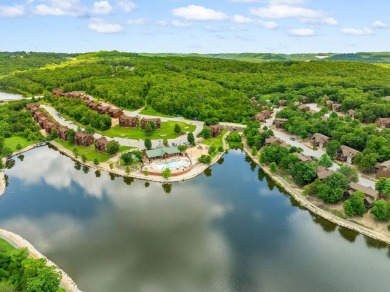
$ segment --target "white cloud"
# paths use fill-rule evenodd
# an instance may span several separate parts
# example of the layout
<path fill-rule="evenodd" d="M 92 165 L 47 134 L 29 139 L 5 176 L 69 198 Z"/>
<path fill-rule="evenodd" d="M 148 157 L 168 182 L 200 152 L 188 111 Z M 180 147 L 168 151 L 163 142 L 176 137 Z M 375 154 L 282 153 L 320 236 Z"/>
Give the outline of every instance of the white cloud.
<path fill-rule="evenodd" d="M 93 30 L 100 33 L 118 33 L 123 31 L 123 27 L 119 24 L 114 23 L 110 23 L 104 22 L 100 20 L 95 20 L 94 22 L 90 23 L 88 27 L 92 30 Z"/>
<path fill-rule="evenodd" d="M 99 1 L 94 3 L 92 11 L 95 14 L 109 14 L 113 12 L 113 8 L 112 7 L 108 1 Z"/>
<path fill-rule="evenodd" d="M 306 28 L 302 28 L 300 29 L 291 29 L 286 33 L 291 36 L 297 36 L 301 37 L 314 36 L 315 34 L 315 32 L 311 29 Z"/>
<path fill-rule="evenodd" d="M 239 3 L 255 3 L 264 2 L 264 0 L 228 0 L 228 2 Z"/>
<path fill-rule="evenodd" d="M 258 24 L 263 27 L 269 29 L 274 29 L 278 27 L 278 24 L 276 22 L 270 21 L 258 21 Z"/>
<path fill-rule="evenodd" d="M 227 15 L 222 12 L 196 5 L 188 5 L 190 6 L 177 8 L 172 10 L 173 15 L 183 18 L 187 20 L 200 21 L 214 21 L 223 20 L 227 19 Z"/>
<path fill-rule="evenodd" d="M 148 23 L 149 21 L 147 19 L 143 18 L 139 18 L 137 19 L 129 19 L 127 23 L 133 25 L 143 25 Z"/>
<path fill-rule="evenodd" d="M 250 10 L 251 14 L 259 17 L 268 18 L 278 19 L 287 18 L 296 18 L 303 22 L 310 23 L 321 23 L 329 25 L 335 25 L 338 23 L 337 20 L 329 16 L 326 12 L 319 10 L 315 10 L 302 7 L 299 5 L 304 3 L 304 1 L 298 0 L 271 0 L 268 5 L 269 6 L 258 8 L 251 8 Z"/>
<path fill-rule="evenodd" d="M 388 25 L 385 23 L 381 21 L 376 21 L 371 25 L 375 28 L 388 28 Z"/>
<path fill-rule="evenodd" d="M 255 20 L 241 15 L 235 15 L 232 17 L 232 21 L 235 23 L 242 24 L 247 24 L 255 22 Z"/>
<path fill-rule="evenodd" d="M 363 28 L 359 29 L 355 28 L 343 28 L 342 31 L 345 34 L 358 36 L 367 35 L 372 35 L 373 33 L 373 31 L 371 29 L 367 28 Z"/>
<path fill-rule="evenodd" d="M 187 27 L 192 25 L 191 23 L 185 22 L 174 20 L 170 23 L 175 27 Z"/>
<path fill-rule="evenodd" d="M 36 6 L 33 12 L 36 14 L 41 15 L 67 16 L 81 16 L 87 14 L 87 9 L 83 6 L 79 0 L 46 0 L 42 2 L 46 4 L 40 4 Z"/>
<path fill-rule="evenodd" d="M 24 7 L 20 5 L 16 5 L 12 6 L 0 6 L 0 17 L 9 17 L 22 16 L 24 13 Z"/>
<path fill-rule="evenodd" d="M 128 0 L 118 0 L 117 2 L 120 7 L 126 12 L 130 12 L 134 10 L 136 6 L 137 5 L 133 2 Z"/>

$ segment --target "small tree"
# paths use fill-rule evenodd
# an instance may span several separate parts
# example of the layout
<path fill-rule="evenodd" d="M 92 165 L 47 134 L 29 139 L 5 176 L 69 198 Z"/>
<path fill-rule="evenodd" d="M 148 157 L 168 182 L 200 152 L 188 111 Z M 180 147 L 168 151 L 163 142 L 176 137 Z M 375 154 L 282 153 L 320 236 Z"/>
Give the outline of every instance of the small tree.
<path fill-rule="evenodd" d="M 376 184 L 375 187 L 377 191 L 381 193 L 386 195 L 386 196 L 390 197 L 390 178 L 380 178 Z"/>
<path fill-rule="evenodd" d="M 343 165 L 336 171 L 342 174 L 347 177 L 348 181 L 351 182 L 357 182 L 359 178 L 358 175 L 358 171 L 353 167 L 345 164 Z"/>
<path fill-rule="evenodd" d="M 336 156 L 339 149 L 341 145 L 337 140 L 332 140 L 328 142 L 326 148 L 326 153 L 332 158 L 334 158 Z"/>
<path fill-rule="evenodd" d="M 169 146 L 168 139 L 164 138 L 163 140 L 163 144 L 166 148 L 167 147 Z"/>
<path fill-rule="evenodd" d="M 67 140 L 70 144 L 74 144 L 75 132 L 73 129 L 69 129 L 67 135 Z"/>
<path fill-rule="evenodd" d="M 152 147 L 152 143 L 150 139 L 148 138 L 147 137 L 144 141 L 145 148 L 148 150 L 150 150 Z"/>
<path fill-rule="evenodd" d="M 91 126 L 89 125 L 85 127 L 85 132 L 88 134 L 94 134 L 94 128 Z"/>
<path fill-rule="evenodd" d="M 128 165 L 125 170 L 126 174 L 129 174 L 130 173 L 130 169 Z"/>
<path fill-rule="evenodd" d="M 149 122 L 145 125 L 145 129 L 144 130 L 147 136 L 153 135 L 152 134 L 153 130 L 152 126 L 150 122 Z"/>
<path fill-rule="evenodd" d="M 188 133 L 187 137 L 187 141 L 192 145 L 196 144 L 195 143 L 195 139 L 194 136 L 192 132 Z"/>
<path fill-rule="evenodd" d="M 21 150 L 22 148 L 21 144 L 17 144 L 16 146 L 16 150 Z"/>
<path fill-rule="evenodd" d="M 72 152 L 73 152 L 74 155 L 77 159 L 78 155 L 78 152 L 79 154 L 78 148 L 74 148 Z"/>
<path fill-rule="evenodd" d="M 109 164 L 110 169 L 113 169 L 114 165 L 112 162 Z"/>
<path fill-rule="evenodd" d="M 389 219 L 390 215 L 389 201 L 379 200 L 373 202 L 373 207 L 371 208 L 371 212 L 376 220 L 379 221 L 385 221 Z"/>
<path fill-rule="evenodd" d="M 181 128 L 179 124 L 175 124 L 174 128 L 174 132 L 177 134 L 180 134 L 181 132 Z"/>
<path fill-rule="evenodd" d="M 198 159 L 198 160 L 200 163 L 209 164 L 211 163 L 211 156 L 209 155 L 201 155 Z"/>
<path fill-rule="evenodd" d="M 224 150 L 223 146 L 219 146 L 218 149 L 219 152 L 224 152 Z"/>
<path fill-rule="evenodd" d="M 169 168 L 165 168 L 162 172 L 161 175 L 162 175 L 164 179 L 168 179 L 171 175 L 171 170 Z"/>
<path fill-rule="evenodd" d="M 277 166 L 275 162 L 272 162 L 270 165 L 270 169 L 271 173 L 276 173 L 277 171 Z"/>
<path fill-rule="evenodd" d="M 353 215 L 363 216 L 366 211 L 366 209 L 364 203 L 364 193 L 359 191 L 352 193 L 349 199 L 345 201 L 343 207 L 344 207 L 344 211 L 347 216 L 355 216 Z"/>
<path fill-rule="evenodd" d="M 333 164 L 333 163 L 329 156 L 325 153 L 326 154 L 323 154 L 320 158 L 317 163 L 317 165 L 322 166 L 328 168 L 332 166 Z"/>
<path fill-rule="evenodd" d="M 93 161 L 96 166 L 99 165 L 99 162 L 97 158 L 94 158 L 94 161 Z"/>
<path fill-rule="evenodd" d="M 112 141 L 107 144 L 107 153 L 111 155 L 113 155 L 119 152 L 120 146 L 120 144 L 116 141 Z"/>
<path fill-rule="evenodd" d="M 213 145 L 211 145 L 208 150 L 208 154 L 211 155 L 216 151 L 216 147 Z"/>
<path fill-rule="evenodd" d="M 179 145 L 178 148 L 180 152 L 185 152 L 187 148 L 186 145 Z"/>
<path fill-rule="evenodd" d="M 86 162 L 87 158 L 85 154 L 82 154 L 81 158 L 84 163 Z"/>
<path fill-rule="evenodd" d="M 128 153 L 123 153 L 120 158 L 123 161 L 124 165 L 130 165 L 133 161 L 132 153 L 130 152 L 126 152 Z"/>
<path fill-rule="evenodd" d="M 252 147 L 252 151 L 251 152 L 252 156 L 256 156 L 257 152 L 257 148 L 256 147 Z"/>
<path fill-rule="evenodd" d="M 259 161 L 261 164 L 265 164 L 266 162 L 266 157 L 264 152 L 261 152 L 259 157 Z"/>
<path fill-rule="evenodd" d="M 202 133 L 204 139 L 209 139 L 211 136 L 211 132 L 209 128 L 208 127 L 204 127 Z"/>

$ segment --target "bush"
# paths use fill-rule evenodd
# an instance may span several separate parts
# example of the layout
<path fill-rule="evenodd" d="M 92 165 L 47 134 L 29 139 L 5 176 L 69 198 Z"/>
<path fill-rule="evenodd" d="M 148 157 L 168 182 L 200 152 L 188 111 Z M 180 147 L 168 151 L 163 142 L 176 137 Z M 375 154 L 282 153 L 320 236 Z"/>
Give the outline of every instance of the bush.
<path fill-rule="evenodd" d="M 366 209 L 364 203 L 364 193 L 359 191 L 352 193 L 349 199 L 345 201 L 343 207 L 344 207 L 344 211 L 347 216 L 355 216 L 353 215 L 363 216 L 366 211 Z"/>
<path fill-rule="evenodd" d="M 113 155 L 119 152 L 120 146 L 120 144 L 116 141 L 112 141 L 107 144 L 107 153 L 111 155 Z"/>
<path fill-rule="evenodd" d="M 276 173 L 277 171 L 277 167 L 275 162 L 272 162 L 270 165 L 270 169 L 271 173 Z"/>
<path fill-rule="evenodd" d="M 179 145 L 178 148 L 180 152 L 185 152 L 187 148 L 186 145 Z"/>
<path fill-rule="evenodd" d="M 216 152 L 216 147 L 213 145 L 211 145 L 208 150 L 208 154 L 210 155 L 214 154 L 215 150 Z"/>
<path fill-rule="evenodd" d="M 326 154 L 323 154 L 320 158 L 317 163 L 317 165 L 322 166 L 328 168 L 332 166 L 333 164 L 333 163 L 329 156 L 325 153 Z"/>
<path fill-rule="evenodd" d="M 223 146 L 219 146 L 218 149 L 219 152 L 224 152 L 224 150 Z"/>
<path fill-rule="evenodd" d="M 171 175 L 171 170 L 169 168 L 165 168 L 162 172 L 161 174 L 163 178 L 168 179 Z"/>
<path fill-rule="evenodd" d="M 100 163 L 99 162 L 97 158 L 95 158 L 94 161 L 93 161 L 96 166 Z"/>
<path fill-rule="evenodd" d="M 81 158 L 84 163 L 86 162 L 87 158 L 85 154 L 82 154 Z"/>
<path fill-rule="evenodd" d="M 202 134 L 203 138 L 206 139 L 210 138 L 211 136 L 211 132 L 209 128 L 205 127 L 204 129 L 203 127 Z"/>
<path fill-rule="evenodd" d="M 16 150 L 21 150 L 22 148 L 23 147 L 19 144 L 16 145 Z"/>
<path fill-rule="evenodd" d="M 390 201 L 378 200 L 373 202 L 373 207 L 371 208 L 371 212 L 376 220 L 379 221 L 387 221 L 390 217 Z"/>
<path fill-rule="evenodd" d="M 127 153 L 123 153 L 120 157 L 120 158 L 123 162 L 123 164 L 127 166 L 128 165 L 130 165 L 133 161 L 133 157 L 131 152 L 125 152 Z"/>
<path fill-rule="evenodd" d="M 209 164 L 211 163 L 211 156 L 209 155 L 201 155 L 198 159 L 198 160 L 200 163 Z"/>

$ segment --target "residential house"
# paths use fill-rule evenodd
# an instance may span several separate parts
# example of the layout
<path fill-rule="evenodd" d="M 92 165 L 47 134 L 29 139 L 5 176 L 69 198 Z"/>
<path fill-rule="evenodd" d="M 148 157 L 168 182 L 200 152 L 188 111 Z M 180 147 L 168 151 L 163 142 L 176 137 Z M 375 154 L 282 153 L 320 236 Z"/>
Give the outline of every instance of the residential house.
<path fill-rule="evenodd" d="M 44 123 L 44 130 L 45 130 L 47 134 L 49 134 L 53 133 L 53 131 L 58 129 L 59 125 L 58 123 L 55 123 L 51 121 L 47 121 L 49 122 Z"/>
<path fill-rule="evenodd" d="M 75 134 L 74 141 L 76 145 L 78 145 L 86 147 L 91 145 L 93 144 L 95 139 L 94 138 L 92 134 L 87 134 L 83 132 L 78 132 Z"/>
<path fill-rule="evenodd" d="M 52 91 L 53 94 L 57 96 L 63 96 L 64 94 L 63 90 L 61 89 L 56 89 Z"/>
<path fill-rule="evenodd" d="M 376 127 L 385 128 L 390 128 L 390 118 L 378 118 L 375 122 L 375 124 L 378 126 Z"/>
<path fill-rule="evenodd" d="M 311 157 L 305 155 L 301 153 L 295 153 L 295 154 L 301 162 L 308 162 L 312 161 Z"/>
<path fill-rule="evenodd" d="M 277 128 L 281 128 L 284 123 L 288 122 L 288 119 L 282 118 L 276 118 L 275 121 L 275 125 Z"/>
<path fill-rule="evenodd" d="M 45 112 L 37 111 L 35 112 L 34 112 L 33 116 L 35 121 L 38 122 L 39 122 L 40 118 L 43 117 L 47 117 L 47 114 Z"/>
<path fill-rule="evenodd" d="M 178 148 L 179 147 L 165 147 L 161 148 L 158 148 L 150 150 L 144 151 L 144 159 L 147 161 L 145 162 L 149 162 L 156 159 L 166 159 L 170 157 L 183 155 Z"/>
<path fill-rule="evenodd" d="M 322 180 L 334 173 L 334 171 L 321 166 L 317 166 L 316 171 L 318 179 Z"/>
<path fill-rule="evenodd" d="M 282 99 L 284 100 L 279 100 L 279 105 L 282 106 L 286 106 L 287 104 L 287 100 L 286 100 Z"/>
<path fill-rule="evenodd" d="M 220 135 L 222 131 L 222 129 L 220 125 L 218 124 L 214 125 L 211 125 L 207 127 L 211 130 L 210 131 L 211 137 L 216 137 Z"/>
<path fill-rule="evenodd" d="M 349 109 L 346 113 L 346 115 L 352 117 L 350 118 L 354 119 L 356 112 L 355 110 L 351 109 Z"/>
<path fill-rule="evenodd" d="M 119 109 L 114 108 L 110 108 L 108 112 L 108 114 L 111 116 L 109 117 L 115 118 L 119 118 L 122 114 L 123 116 L 123 111 Z"/>
<path fill-rule="evenodd" d="M 68 127 L 64 126 L 62 126 L 58 128 L 58 133 L 57 131 L 58 138 L 62 140 L 67 141 Z"/>
<path fill-rule="evenodd" d="M 138 118 L 134 117 L 130 117 L 123 114 L 119 116 L 119 125 L 122 127 L 137 127 L 139 123 L 139 122 Z"/>
<path fill-rule="evenodd" d="M 30 104 L 27 104 L 26 107 L 27 109 L 33 112 L 40 108 L 40 107 L 39 103 L 34 103 Z"/>
<path fill-rule="evenodd" d="M 348 194 L 350 195 L 355 192 L 358 191 L 360 191 L 364 193 L 365 199 L 364 197 L 365 205 L 368 207 L 372 206 L 373 201 L 377 200 L 379 197 L 379 192 L 369 187 L 364 186 L 357 183 L 351 182 L 349 186 Z"/>
<path fill-rule="evenodd" d="M 335 102 L 331 100 L 326 100 L 325 102 L 325 106 L 329 108 L 332 108 L 333 103 Z"/>
<path fill-rule="evenodd" d="M 106 153 L 107 151 L 107 145 L 112 141 L 107 140 L 107 138 L 106 137 L 102 137 L 100 138 L 95 140 L 95 148 L 97 151 Z"/>
<path fill-rule="evenodd" d="M 279 139 L 273 136 L 270 137 L 265 139 L 265 145 L 268 146 L 274 143 L 280 145 L 282 144 L 282 141 Z"/>
<path fill-rule="evenodd" d="M 359 151 L 344 145 L 342 145 L 339 150 L 338 153 L 337 158 L 338 160 L 347 162 L 348 164 L 352 164 L 353 160 L 353 159 L 358 152 L 359 154 Z"/>
<path fill-rule="evenodd" d="M 327 143 L 330 139 L 330 138 L 324 135 L 319 133 L 315 133 L 310 140 L 313 147 L 321 148 L 325 147 Z"/>
<path fill-rule="evenodd" d="M 97 110 L 99 106 L 100 107 L 102 105 L 101 103 L 91 102 L 92 103 L 88 103 L 89 108 L 93 110 Z"/>
<path fill-rule="evenodd" d="M 80 98 L 84 97 L 85 94 L 83 92 L 79 91 L 73 91 L 71 92 L 65 93 L 64 95 L 69 98 Z"/>
<path fill-rule="evenodd" d="M 271 112 L 268 110 L 264 110 L 260 112 L 254 116 L 252 118 L 253 121 L 265 122 L 266 120 L 267 119 L 271 117 Z"/>
<path fill-rule="evenodd" d="M 51 120 L 45 115 L 40 115 L 38 118 L 38 122 L 40 127 L 43 129 L 45 124 L 49 121 Z"/>
<path fill-rule="evenodd" d="M 382 177 L 389 178 L 390 178 L 390 160 L 388 160 L 386 161 L 381 163 L 377 163 L 375 167 L 376 173 L 376 178 L 378 179 Z"/>
<path fill-rule="evenodd" d="M 159 118 L 142 118 L 140 121 L 141 129 L 145 129 L 146 124 L 149 123 L 154 123 L 156 129 L 160 128 L 161 126 L 161 119 Z"/>
<path fill-rule="evenodd" d="M 111 108 L 112 107 L 108 106 L 101 105 L 97 107 L 97 111 L 101 114 L 108 114 L 108 113 Z"/>
<path fill-rule="evenodd" d="M 338 103 L 333 103 L 332 106 L 332 111 L 339 112 L 341 109 L 342 104 Z"/>
<path fill-rule="evenodd" d="M 307 112 L 310 111 L 310 107 L 308 105 L 302 104 L 303 105 L 299 105 L 298 108 L 299 109 Z"/>

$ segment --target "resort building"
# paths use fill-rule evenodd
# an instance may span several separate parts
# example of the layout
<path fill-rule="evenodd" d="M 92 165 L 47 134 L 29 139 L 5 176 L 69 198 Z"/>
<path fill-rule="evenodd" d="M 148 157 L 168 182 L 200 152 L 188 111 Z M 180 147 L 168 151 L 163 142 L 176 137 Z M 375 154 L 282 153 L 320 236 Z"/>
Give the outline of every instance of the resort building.
<path fill-rule="evenodd" d="M 161 119 L 159 118 L 143 118 L 140 120 L 141 128 L 141 129 L 145 129 L 146 124 L 149 123 L 154 123 L 155 127 L 155 129 L 159 129 L 161 126 Z"/>
<path fill-rule="evenodd" d="M 37 103 L 33 103 L 31 104 L 27 104 L 26 107 L 27 109 L 33 112 L 34 111 L 38 110 L 40 107 L 41 106 Z"/>
<path fill-rule="evenodd" d="M 352 164 L 353 160 L 353 159 L 358 152 L 359 154 L 359 151 L 344 145 L 342 145 L 339 150 L 338 152 L 337 159 L 341 161 L 347 162 L 348 164 Z"/>
<path fill-rule="evenodd" d="M 346 113 L 346 115 L 352 117 L 350 118 L 354 119 L 356 112 L 355 110 L 351 109 L 349 109 Z"/>
<path fill-rule="evenodd" d="M 208 127 L 210 131 L 211 137 L 216 137 L 220 135 L 222 131 L 222 129 L 220 125 L 218 124 L 214 125 L 212 125 L 208 126 Z"/>
<path fill-rule="evenodd" d="M 357 191 L 360 191 L 364 193 L 365 199 L 364 197 L 365 204 L 367 207 L 371 207 L 373 202 L 374 201 L 378 199 L 379 199 L 379 192 L 369 187 L 366 187 L 357 183 L 351 182 L 349 186 L 349 190 L 347 191 L 349 195 Z"/>
<path fill-rule="evenodd" d="M 305 155 L 301 153 L 295 153 L 295 154 L 301 162 L 308 162 L 312 161 L 311 157 Z"/>
<path fill-rule="evenodd" d="M 303 104 L 299 106 L 298 105 L 298 109 L 302 110 L 303 111 L 309 112 L 310 111 L 310 107 L 307 105 Z"/>
<path fill-rule="evenodd" d="M 100 108 L 101 104 L 102 103 L 91 102 L 89 103 L 88 104 L 89 108 L 93 110 L 97 110 L 99 106 Z"/>
<path fill-rule="evenodd" d="M 339 112 L 341 109 L 342 104 L 338 103 L 333 103 L 332 106 L 332 110 L 336 112 Z"/>
<path fill-rule="evenodd" d="M 57 131 L 58 138 L 62 140 L 67 141 L 68 127 L 64 126 L 62 126 L 58 128 L 58 133 Z"/>
<path fill-rule="evenodd" d="M 376 127 L 383 128 L 390 128 L 390 118 L 378 118 L 375 122 L 375 124 L 378 126 Z"/>
<path fill-rule="evenodd" d="M 130 117 L 123 114 L 119 116 L 119 125 L 122 127 L 137 127 L 139 123 L 139 120 L 135 117 Z"/>
<path fill-rule="evenodd" d="M 163 148 L 158 148 L 150 150 L 145 151 L 144 154 L 144 160 L 149 163 L 150 161 L 158 159 L 166 159 L 175 156 L 182 156 L 182 154 L 178 148 L 179 147 L 165 147 Z"/>
<path fill-rule="evenodd" d="M 315 133 L 310 140 L 313 147 L 316 147 L 321 149 L 326 146 L 327 142 L 331 139 L 330 138 L 324 135 L 319 133 Z"/>
<path fill-rule="evenodd" d="M 107 151 L 107 145 L 112 141 L 107 140 L 107 138 L 106 137 L 102 137 L 100 138 L 95 140 L 95 148 L 97 151 L 106 153 Z"/>
<path fill-rule="evenodd" d="M 386 178 L 390 178 L 390 160 L 388 160 L 386 161 L 381 163 L 377 163 L 375 167 L 376 173 L 376 178 L 378 179 L 382 177 Z"/>
<path fill-rule="evenodd" d="M 33 117 L 36 122 L 39 122 L 40 118 L 43 117 L 47 117 L 47 114 L 45 112 L 37 111 L 35 113 L 34 111 Z"/>
<path fill-rule="evenodd" d="M 97 109 L 98 113 L 103 114 L 108 114 L 108 113 L 111 108 L 110 106 L 99 105 L 101 106 L 97 107 Z"/>
<path fill-rule="evenodd" d="M 322 180 L 334 173 L 334 171 L 321 166 L 317 166 L 316 171 L 318 179 Z"/>
<path fill-rule="evenodd" d="M 114 108 L 110 108 L 108 112 L 108 114 L 111 116 L 109 117 L 115 118 L 119 118 L 122 114 L 123 116 L 123 111 L 119 109 Z"/>
<path fill-rule="evenodd" d="M 335 102 L 331 100 L 326 100 L 325 102 L 325 106 L 329 108 L 332 108 L 333 103 Z"/>
<path fill-rule="evenodd" d="M 61 89 L 56 89 L 52 91 L 53 94 L 57 96 L 63 96 L 64 94 L 63 90 Z"/>
<path fill-rule="evenodd" d="M 39 125 L 43 130 L 45 123 L 48 123 L 46 122 L 50 121 L 46 115 L 43 115 L 39 116 L 38 121 Z"/>
<path fill-rule="evenodd" d="M 279 139 L 273 136 L 270 137 L 265 139 L 265 145 L 268 146 L 274 143 L 280 145 L 282 144 L 282 141 Z"/>
<path fill-rule="evenodd" d="M 57 123 L 55 123 L 51 121 L 46 121 L 48 122 L 44 123 L 44 129 L 48 135 L 49 134 L 50 134 L 54 132 L 54 130 L 57 130 L 59 126 L 59 124 Z"/>
<path fill-rule="evenodd" d="M 84 133 L 85 132 L 77 132 L 74 138 L 74 141 L 76 145 L 82 146 L 86 147 L 91 145 L 94 143 L 94 139 L 93 135 Z"/>
<path fill-rule="evenodd" d="M 288 119 L 282 118 L 276 118 L 275 120 L 275 124 L 276 128 L 281 128 L 284 123 L 288 122 Z"/>

